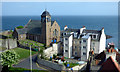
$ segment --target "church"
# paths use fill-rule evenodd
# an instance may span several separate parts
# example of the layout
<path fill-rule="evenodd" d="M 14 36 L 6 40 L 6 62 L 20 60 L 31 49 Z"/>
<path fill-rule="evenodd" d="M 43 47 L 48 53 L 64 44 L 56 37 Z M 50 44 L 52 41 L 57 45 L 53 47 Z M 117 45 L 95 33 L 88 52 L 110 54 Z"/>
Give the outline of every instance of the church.
<path fill-rule="evenodd" d="M 13 37 L 19 40 L 23 40 L 28 39 L 32 40 L 45 44 L 47 46 L 48 46 L 52 43 L 55 43 L 60 41 L 60 27 L 56 21 L 52 21 L 51 18 L 51 17 L 50 13 L 46 10 L 42 13 L 41 18 L 41 20 L 32 20 L 30 19 L 26 25 L 22 28 L 16 28 L 18 27 L 15 28 L 13 33 Z"/>

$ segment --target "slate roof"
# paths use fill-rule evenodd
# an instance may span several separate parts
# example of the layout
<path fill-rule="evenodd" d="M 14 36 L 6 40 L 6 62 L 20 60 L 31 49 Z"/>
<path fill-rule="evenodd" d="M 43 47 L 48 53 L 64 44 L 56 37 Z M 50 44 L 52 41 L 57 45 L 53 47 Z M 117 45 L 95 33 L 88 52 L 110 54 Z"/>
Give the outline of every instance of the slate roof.
<path fill-rule="evenodd" d="M 80 33 L 80 29 L 73 29 L 69 28 L 64 31 L 71 32 L 76 32 Z"/>
<path fill-rule="evenodd" d="M 88 34 L 89 33 L 94 34 L 98 34 L 97 37 L 97 39 L 91 39 L 94 40 L 100 40 L 101 32 L 101 30 L 90 30 L 84 29 L 82 33 L 84 33 Z"/>
<path fill-rule="evenodd" d="M 33 34 L 40 35 L 41 33 L 41 20 L 29 20 L 29 22 L 25 25 L 23 29 L 17 29 L 15 30 L 19 33 L 17 34 L 27 34 L 25 33 L 29 34 Z M 53 25 L 54 21 L 51 21 L 51 25 Z"/>
<path fill-rule="evenodd" d="M 17 29 L 15 30 L 19 33 L 17 34 L 23 34 L 27 33 L 27 29 L 25 28 L 21 29 Z"/>
<path fill-rule="evenodd" d="M 39 20 L 31 20 L 28 22 L 29 23 L 24 26 L 27 30 L 27 33 L 30 34 L 35 34 L 40 35 L 41 33 L 41 21 Z"/>
<path fill-rule="evenodd" d="M 42 16 L 51 16 L 49 12 L 45 10 L 42 14 Z"/>
<path fill-rule="evenodd" d="M 70 37 L 71 35 L 72 34 L 68 34 L 63 37 Z"/>

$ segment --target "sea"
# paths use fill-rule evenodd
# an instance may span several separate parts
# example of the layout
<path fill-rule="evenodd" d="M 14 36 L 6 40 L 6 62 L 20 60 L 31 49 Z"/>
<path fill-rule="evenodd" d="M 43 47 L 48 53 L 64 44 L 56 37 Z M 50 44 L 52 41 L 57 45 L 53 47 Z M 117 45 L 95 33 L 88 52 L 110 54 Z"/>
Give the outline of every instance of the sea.
<path fill-rule="evenodd" d="M 93 30 L 101 30 L 104 26 L 105 32 L 106 33 L 104 34 L 109 35 L 113 37 L 109 39 L 107 39 L 107 43 L 112 42 L 114 43 L 116 48 L 118 48 L 118 16 L 79 16 L 81 15 L 77 16 L 69 16 L 63 15 L 65 16 L 54 16 L 50 17 L 53 19 L 51 20 L 56 20 L 59 25 L 61 30 L 63 30 L 65 25 L 69 26 L 68 27 L 68 28 L 72 28 L 79 29 L 83 26 L 86 26 L 86 29 Z M 35 20 L 40 20 L 41 16 L 2 16 L 2 31 L 9 30 L 14 30 L 15 27 L 19 26 L 23 26 L 28 23 L 28 22 L 30 19 Z"/>

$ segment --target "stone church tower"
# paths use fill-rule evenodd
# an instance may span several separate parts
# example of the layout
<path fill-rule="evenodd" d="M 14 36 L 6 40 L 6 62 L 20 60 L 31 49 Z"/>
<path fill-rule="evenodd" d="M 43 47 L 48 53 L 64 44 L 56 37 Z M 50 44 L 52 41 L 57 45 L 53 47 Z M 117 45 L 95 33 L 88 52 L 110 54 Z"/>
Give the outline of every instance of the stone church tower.
<path fill-rule="evenodd" d="M 60 27 L 59 26 L 56 21 L 51 21 L 51 16 L 48 11 L 45 10 L 42 14 L 41 17 L 41 21 L 42 29 L 41 27 L 42 31 L 43 43 L 47 45 L 45 46 L 51 45 L 49 44 L 55 40 L 58 40 L 56 42 L 60 41 L 59 36 L 60 38 Z M 52 35 L 55 35 L 52 33 L 56 33 L 57 31 L 57 38 L 56 38 Z M 55 24 L 56 25 L 57 23 L 57 26 L 55 26 L 54 27 L 54 22 Z M 54 28 L 55 28 L 55 29 L 54 30 Z M 56 31 L 56 29 L 57 29 L 57 30 Z"/>

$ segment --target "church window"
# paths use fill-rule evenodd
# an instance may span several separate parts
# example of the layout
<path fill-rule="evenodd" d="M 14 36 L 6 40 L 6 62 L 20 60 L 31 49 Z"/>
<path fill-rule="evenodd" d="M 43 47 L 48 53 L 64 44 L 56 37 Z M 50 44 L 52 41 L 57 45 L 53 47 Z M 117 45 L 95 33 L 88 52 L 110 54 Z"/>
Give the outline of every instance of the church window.
<path fill-rule="evenodd" d="M 50 20 L 50 18 L 47 18 L 48 23 Z"/>
<path fill-rule="evenodd" d="M 44 18 L 43 16 L 42 21 L 45 22 L 45 17 Z"/>
<path fill-rule="evenodd" d="M 54 31 L 54 35 L 57 36 L 58 31 L 55 29 Z"/>

